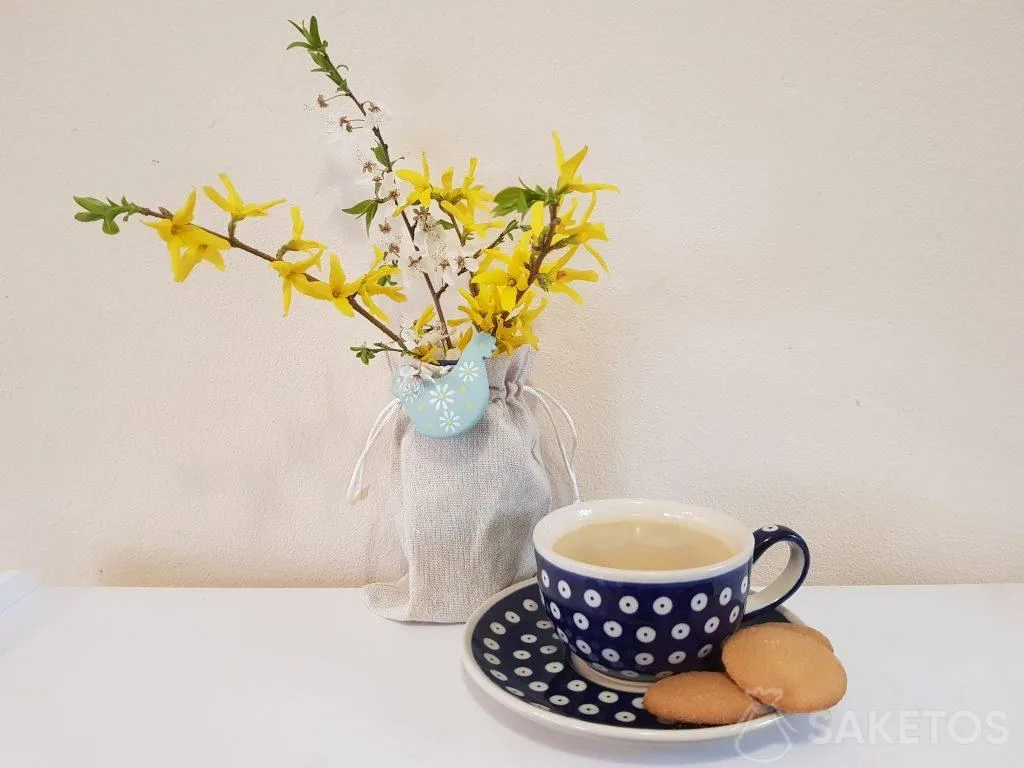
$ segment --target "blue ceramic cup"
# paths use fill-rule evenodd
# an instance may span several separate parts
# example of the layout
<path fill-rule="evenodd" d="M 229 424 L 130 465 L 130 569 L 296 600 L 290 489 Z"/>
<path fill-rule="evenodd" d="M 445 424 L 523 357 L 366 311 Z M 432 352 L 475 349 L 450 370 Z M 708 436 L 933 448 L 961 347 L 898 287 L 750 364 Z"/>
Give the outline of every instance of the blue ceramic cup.
<path fill-rule="evenodd" d="M 551 512 L 536 525 L 533 536 L 542 602 L 558 633 L 574 655 L 577 668 L 583 662 L 598 673 L 638 683 L 711 665 L 723 643 L 739 626 L 742 619 L 776 607 L 793 594 L 806 578 L 810 559 L 807 545 L 797 533 L 781 525 L 769 525 L 751 532 L 739 521 L 717 511 L 670 501 L 611 499 L 580 503 Z M 553 552 L 556 542 L 570 531 L 591 524 L 631 519 L 677 520 L 711 534 L 726 544 L 732 553 L 728 559 L 704 567 L 666 571 L 629 570 L 597 566 L 573 560 Z M 776 543 L 789 547 L 789 561 L 779 577 L 763 590 L 749 593 L 751 564 Z"/>

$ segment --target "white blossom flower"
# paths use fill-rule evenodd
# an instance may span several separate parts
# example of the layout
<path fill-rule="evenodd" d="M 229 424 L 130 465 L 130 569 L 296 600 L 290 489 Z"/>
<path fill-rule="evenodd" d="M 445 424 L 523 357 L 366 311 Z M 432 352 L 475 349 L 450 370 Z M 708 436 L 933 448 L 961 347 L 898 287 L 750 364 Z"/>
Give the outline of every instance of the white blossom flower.
<path fill-rule="evenodd" d="M 450 386 L 446 383 L 440 383 L 435 385 L 429 395 L 429 402 L 437 410 L 448 410 L 454 403 L 454 394 Z"/>
<path fill-rule="evenodd" d="M 380 128 L 384 117 L 384 113 L 380 105 L 375 102 L 367 101 L 362 104 L 365 111 L 365 126 L 369 129 Z"/>
<path fill-rule="evenodd" d="M 454 285 L 458 279 L 458 269 L 456 261 L 444 253 L 442 253 L 435 258 L 435 267 L 441 283 L 448 286 Z"/>
<path fill-rule="evenodd" d="M 356 159 L 359 164 L 360 172 L 363 176 L 362 180 L 364 183 L 368 181 L 375 184 L 386 172 L 385 168 L 376 159 L 373 155 L 360 148 L 356 150 Z"/>
<path fill-rule="evenodd" d="M 479 260 L 477 256 L 477 249 L 472 246 L 460 246 L 454 256 L 457 270 L 461 272 L 464 271 L 473 274 L 479 269 Z"/>
<path fill-rule="evenodd" d="M 411 400 L 418 395 L 423 382 L 433 380 L 435 373 L 433 369 L 421 361 L 415 363 L 404 365 L 399 369 L 400 382 L 398 386 L 404 400 Z"/>

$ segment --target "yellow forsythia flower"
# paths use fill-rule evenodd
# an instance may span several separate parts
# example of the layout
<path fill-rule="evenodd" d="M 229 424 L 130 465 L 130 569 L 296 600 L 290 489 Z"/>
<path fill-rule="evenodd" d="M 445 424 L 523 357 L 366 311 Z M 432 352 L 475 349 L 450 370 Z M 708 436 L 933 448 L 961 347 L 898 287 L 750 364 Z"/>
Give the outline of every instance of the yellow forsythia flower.
<path fill-rule="evenodd" d="M 192 224 L 196 201 L 196 191 L 192 190 L 181 208 L 172 215 L 170 219 L 161 219 L 155 222 L 144 222 L 146 226 L 153 228 L 167 245 L 173 274 L 175 281 L 180 282 L 186 279 L 195 265 L 204 260 L 208 261 L 220 269 L 224 269 L 222 251 L 231 247 L 227 241 Z"/>
<path fill-rule="evenodd" d="M 325 245 L 319 242 L 303 239 L 304 224 L 299 206 L 294 206 L 290 209 L 293 226 L 291 239 L 282 247 L 282 251 L 305 252 L 317 258 L 315 262 L 319 268 L 319 260 L 326 249 Z"/>
<path fill-rule="evenodd" d="M 319 268 L 321 256 L 318 254 L 293 263 L 285 260 L 278 260 L 270 263 L 270 267 L 276 271 L 282 278 L 282 287 L 284 315 L 288 314 L 290 307 L 293 287 L 300 292 L 315 298 L 323 298 L 323 283 L 310 281 L 304 273 L 314 265 Z"/>
<path fill-rule="evenodd" d="M 394 215 L 398 215 L 408 207 L 417 203 L 424 206 L 429 206 L 432 198 L 433 190 L 430 180 L 430 170 L 425 153 L 422 153 L 422 174 L 406 169 L 397 170 L 396 175 L 401 179 L 411 185 L 413 189 L 409 194 L 404 204 L 397 208 Z"/>
<path fill-rule="evenodd" d="M 609 190 L 618 191 L 617 187 L 613 185 L 600 183 L 584 183 L 577 174 L 579 167 L 590 149 L 586 145 L 568 160 L 565 157 L 561 142 L 557 132 L 552 132 L 556 153 L 556 162 L 559 172 L 557 189 L 578 192 L 592 192 L 600 190 Z"/>
<path fill-rule="evenodd" d="M 245 203 L 237 192 L 232 182 L 226 173 L 222 173 L 218 175 L 227 192 L 226 198 L 211 186 L 204 186 L 204 192 L 209 199 L 220 208 L 231 215 L 233 219 L 240 220 L 250 217 L 264 217 L 268 215 L 268 209 L 286 201 L 282 198 L 263 203 Z"/>

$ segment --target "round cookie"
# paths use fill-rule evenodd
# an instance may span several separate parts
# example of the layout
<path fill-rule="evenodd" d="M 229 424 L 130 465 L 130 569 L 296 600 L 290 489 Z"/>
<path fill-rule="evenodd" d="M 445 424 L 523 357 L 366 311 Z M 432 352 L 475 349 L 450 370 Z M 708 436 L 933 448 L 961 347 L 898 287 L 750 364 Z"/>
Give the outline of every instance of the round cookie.
<path fill-rule="evenodd" d="M 786 623 L 780 622 L 776 624 L 779 626 L 817 640 L 827 647 L 830 651 L 834 653 L 834 648 L 828 637 L 818 630 L 810 626 L 791 623 Z"/>
<path fill-rule="evenodd" d="M 747 695 L 723 673 L 708 671 L 695 671 L 664 678 L 650 687 L 644 697 L 644 707 L 657 717 L 678 722 L 706 725 L 727 725 L 762 716 L 769 711 L 767 707 Z"/>
<path fill-rule="evenodd" d="M 846 692 L 847 678 L 844 668 L 832 652 L 818 639 L 779 624 L 760 624 L 741 630 L 727 640 L 723 646 L 722 659 L 727 673 L 738 686 L 757 700 L 786 712 L 812 712 L 827 709 L 835 705 Z"/>

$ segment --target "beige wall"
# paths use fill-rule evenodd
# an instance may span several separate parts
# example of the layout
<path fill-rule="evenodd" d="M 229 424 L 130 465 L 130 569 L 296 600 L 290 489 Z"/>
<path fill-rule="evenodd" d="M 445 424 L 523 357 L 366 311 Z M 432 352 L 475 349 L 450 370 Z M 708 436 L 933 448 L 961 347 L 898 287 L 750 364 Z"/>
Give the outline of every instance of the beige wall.
<path fill-rule="evenodd" d="M 585 494 L 670 496 L 715 505 L 752 523 L 785 522 L 803 531 L 817 552 L 813 578 L 822 583 L 1024 580 L 1024 46 L 1024 5 L 1016 2 L 706 3 L 354 3 L 316 4 L 331 50 L 352 66 L 352 84 L 391 110 L 391 143 L 412 156 L 426 147 L 439 167 L 477 153 L 489 185 L 550 173 L 552 127 L 570 144 L 591 143 L 590 175 L 619 183 L 623 194 L 605 202 L 613 276 L 588 292 L 585 312 L 563 302 L 547 317 L 538 383 L 562 395 L 577 414 L 584 439 L 579 468 Z M 354 509 L 343 504 L 347 475 L 376 411 L 387 399 L 383 367 L 363 368 L 346 350 L 369 336 L 364 326 L 305 303 L 282 321 L 277 280 L 262 264 L 233 256 L 227 275 L 201 269 L 183 287 L 172 284 L 162 246 L 137 224 L 115 239 L 72 221 L 71 194 L 128 195 L 141 202 L 177 206 L 188 189 L 227 169 L 256 198 L 285 194 L 305 207 L 308 228 L 358 258 L 365 250 L 358 228 L 337 211 L 358 198 L 347 147 L 324 144 L 317 118 L 302 110 L 321 86 L 299 54 L 283 50 L 292 35 L 284 20 L 307 9 L 295 2 L 49 2 L 5 2 L 0 13 L 0 200 L 4 266 L 0 271 L 0 567 L 36 569 L 45 582 L 71 584 L 339 584 L 395 571 L 394 548 L 381 514 L 383 474 L 370 501 Z M 288 228 L 280 219 L 259 226 L 267 246 Z"/>

